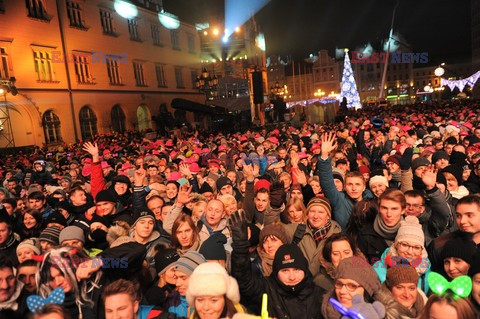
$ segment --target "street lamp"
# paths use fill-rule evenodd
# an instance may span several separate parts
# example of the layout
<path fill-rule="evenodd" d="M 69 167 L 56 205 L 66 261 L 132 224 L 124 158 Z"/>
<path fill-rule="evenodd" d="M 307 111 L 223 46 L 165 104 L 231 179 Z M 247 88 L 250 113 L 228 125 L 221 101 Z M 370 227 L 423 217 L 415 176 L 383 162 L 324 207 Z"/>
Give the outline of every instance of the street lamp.
<path fill-rule="evenodd" d="M 437 77 L 441 77 L 445 72 L 445 70 L 442 66 L 446 65 L 444 64 L 446 63 L 442 63 L 440 66 L 435 69 L 434 73 Z"/>
<path fill-rule="evenodd" d="M 196 78 L 196 85 L 197 89 L 198 89 L 206 94 L 206 99 L 209 100 L 213 100 L 217 95 L 218 79 L 215 74 L 213 77 L 210 76 L 208 71 L 204 67 L 200 76 Z"/>

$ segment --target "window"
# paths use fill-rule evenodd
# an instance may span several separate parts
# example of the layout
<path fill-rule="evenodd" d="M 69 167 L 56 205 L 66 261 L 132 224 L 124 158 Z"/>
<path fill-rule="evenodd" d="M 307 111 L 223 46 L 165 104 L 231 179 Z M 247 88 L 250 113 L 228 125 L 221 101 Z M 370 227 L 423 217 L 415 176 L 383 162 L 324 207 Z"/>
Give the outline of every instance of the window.
<path fill-rule="evenodd" d="M 55 81 L 52 60 L 52 55 L 50 52 L 42 51 L 34 51 L 34 62 L 37 81 Z"/>
<path fill-rule="evenodd" d="M 182 71 L 183 71 L 181 67 L 175 67 L 175 76 L 176 80 L 177 88 L 184 88 L 183 78 Z"/>
<path fill-rule="evenodd" d="M 167 85 L 165 77 L 164 66 L 162 65 L 157 65 L 159 64 L 155 65 L 156 79 L 157 79 L 158 87 L 167 87 Z"/>
<path fill-rule="evenodd" d="M 49 110 L 50 111 L 45 112 L 42 118 L 43 129 L 44 129 L 45 140 L 47 144 L 54 143 L 62 142 L 62 139 L 60 131 L 60 122 L 59 118 L 53 111 Z"/>
<path fill-rule="evenodd" d="M 84 54 L 75 54 L 73 55 L 74 59 L 74 63 L 75 71 L 78 83 L 93 83 L 92 79 L 89 66 L 89 56 Z"/>
<path fill-rule="evenodd" d="M 153 44 L 159 46 L 163 46 L 163 45 L 160 38 L 160 27 L 157 25 L 152 24 L 151 27 L 151 33 Z"/>
<path fill-rule="evenodd" d="M 4 0 L 0 0 L 0 13 L 4 13 L 5 11 L 5 7 Z"/>
<path fill-rule="evenodd" d="M 45 2 L 44 0 L 26 0 L 26 5 L 28 12 L 28 16 L 32 18 L 49 21 L 50 19 L 46 11 Z"/>
<path fill-rule="evenodd" d="M 197 71 L 198 70 L 193 69 L 191 71 L 191 78 L 192 84 L 192 88 L 196 88 Z"/>
<path fill-rule="evenodd" d="M 120 105 L 119 106 L 118 104 L 113 107 L 111 111 L 111 115 L 112 131 L 122 133 L 126 131 L 125 120 L 125 115 Z"/>
<path fill-rule="evenodd" d="M 178 31 L 174 30 L 170 30 L 171 34 L 171 38 L 172 48 L 176 50 L 180 50 L 179 43 L 179 36 Z"/>
<path fill-rule="evenodd" d="M 119 57 L 113 56 L 108 56 L 107 55 L 106 60 L 107 71 L 109 79 L 111 85 L 120 85 L 122 84 L 122 80 L 119 74 Z"/>
<path fill-rule="evenodd" d="M 75 27 L 79 28 L 86 29 L 82 17 L 82 9 L 80 5 L 80 4 L 75 1 L 67 0 L 66 2 L 67 10 L 67 14 L 70 24 L 71 27 Z"/>
<path fill-rule="evenodd" d="M 195 40 L 193 36 L 189 34 L 188 36 L 187 34 L 187 40 L 189 53 L 195 53 Z"/>
<path fill-rule="evenodd" d="M 128 28 L 130 36 L 130 39 L 136 41 L 140 41 L 140 39 L 138 31 L 138 21 L 135 19 L 127 19 L 128 23 Z"/>
<path fill-rule="evenodd" d="M 84 106 L 80 111 L 79 116 L 81 133 L 82 137 L 82 140 L 86 140 L 90 139 L 95 135 L 98 133 L 97 128 L 97 119 L 95 114 L 91 109 L 90 107 L 86 106 Z"/>
<path fill-rule="evenodd" d="M 113 17 L 112 12 L 102 9 L 100 9 L 100 13 L 101 23 L 104 34 L 113 35 L 115 35 L 115 32 L 113 22 Z"/>
<path fill-rule="evenodd" d="M 10 78 L 9 73 L 8 54 L 7 56 L 6 48 L 2 47 L 0 47 L 0 79 L 8 79 Z"/>
<path fill-rule="evenodd" d="M 144 73 L 143 64 L 139 62 L 133 62 L 134 74 L 137 86 L 146 86 L 144 75 Z"/>

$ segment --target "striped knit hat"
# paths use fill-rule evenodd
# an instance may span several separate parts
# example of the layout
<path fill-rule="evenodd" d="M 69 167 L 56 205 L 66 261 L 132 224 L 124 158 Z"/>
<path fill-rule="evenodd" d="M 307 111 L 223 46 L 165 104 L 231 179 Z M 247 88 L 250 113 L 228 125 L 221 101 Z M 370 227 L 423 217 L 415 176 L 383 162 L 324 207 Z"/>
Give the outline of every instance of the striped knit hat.
<path fill-rule="evenodd" d="M 189 276 L 191 275 L 197 266 L 201 264 L 206 262 L 206 260 L 203 255 L 197 252 L 193 251 L 188 251 L 182 256 L 174 263 L 175 269 Z"/>
<path fill-rule="evenodd" d="M 59 245 L 59 239 L 61 230 L 57 227 L 47 227 L 41 232 L 39 237 L 39 241 L 45 241 L 57 246 Z"/>
<path fill-rule="evenodd" d="M 331 217 L 331 206 L 328 200 L 329 199 L 327 199 L 323 197 L 313 197 L 309 202 L 307 208 L 307 214 L 311 207 L 316 206 L 320 206 L 324 208 L 328 214 L 330 219 Z"/>

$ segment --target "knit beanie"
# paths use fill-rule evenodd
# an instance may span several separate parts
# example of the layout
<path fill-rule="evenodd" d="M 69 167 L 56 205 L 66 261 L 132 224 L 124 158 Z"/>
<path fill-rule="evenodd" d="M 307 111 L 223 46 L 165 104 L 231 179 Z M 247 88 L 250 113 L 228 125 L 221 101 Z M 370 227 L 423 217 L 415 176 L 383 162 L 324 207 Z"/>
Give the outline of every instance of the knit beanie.
<path fill-rule="evenodd" d="M 96 203 L 103 202 L 110 202 L 114 203 L 117 202 L 117 199 L 114 193 L 110 190 L 102 190 L 96 195 L 95 200 Z"/>
<path fill-rule="evenodd" d="M 208 173 L 210 174 L 206 177 L 209 178 L 215 181 L 215 182 L 219 179 L 219 175 L 212 173 Z"/>
<path fill-rule="evenodd" d="M 344 177 L 342 172 L 337 168 L 333 168 L 332 170 L 333 178 L 334 179 L 340 180 L 343 185 L 344 183 Z"/>
<path fill-rule="evenodd" d="M 414 216 L 406 216 L 405 219 L 400 221 L 400 226 L 397 232 L 395 239 L 395 243 L 401 242 L 405 242 L 418 245 L 423 247 L 425 242 L 424 234 L 422 226 L 419 222 L 418 218 Z"/>
<path fill-rule="evenodd" d="M 117 183 L 123 183 L 127 185 L 127 187 L 131 185 L 130 179 L 127 176 L 123 175 L 117 175 L 113 180 L 112 184 L 113 186 Z"/>
<path fill-rule="evenodd" d="M 231 181 L 228 177 L 223 176 L 219 178 L 218 179 L 216 182 L 216 187 L 219 192 L 223 186 L 229 185 L 233 187 L 233 185 Z"/>
<path fill-rule="evenodd" d="M 375 175 L 369 179 L 369 183 L 370 189 L 374 183 L 380 183 L 384 185 L 385 185 L 388 189 L 389 185 L 388 181 L 386 177 L 382 175 Z"/>
<path fill-rule="evenodd" d="M 186 294 L 186 298 L 189 305 L 193 307 L 194 305 L 195 298 L 201 296 L 226 296 L 226 298 L 235 304 L 240 302 L 240 294 L 237 282 L 233 277 L 229 276 L 225 268 L 217 263 L 203 263 L 196 268 L 191 275 Z"/>
<path fill-rule="evenodd" d="M 60 244 L 67 240 L 78 240 L 82 242 L 83 243 L 85 243 L 85 239 L 83 230 L 80 227 L 76 226 L 69 226 L 65 228 L 60 232 L 59 241 Z"/>
<path fill-rule="evenodd" d="M 155 267 L 156 271 L 159 276 L 166 272 L 170 265 L 174 264 L 180 257 L 175 249 L 171 248 L 165 248 L 164 246 L 160 245 L 159 244 L 160 250 L 154 255 Z"/>
<path fill-rule="evenodd" d="M 391 157 L 390 155 L 387 159 L 386 163 L 392 162 L 400 166 L 399 160 L 397 156 L 393 155 Z"/>
<path fill-rule="evenodd" d="M 259 239 L 259 243 L 262 244 L 267 237 L 272 235 L 279 239 L 283 244 L 289 243 L 285 229 L 280 223 L 272 223 L 267 225 L 260 231 Z"/>
<path fill-rule="evenodd" d="M 20 242 L 16 249 L 17 255 L 21 248 L 25 248 L 26 247 L 31 249 L 36 255 L 40 255 L 39 243 L 37 238 L 30 238 Z"/>
<path fill-rule="evenodd" d="M 206 240 L 202 244 L 198 252 L 203 255 L 206 260 L 222 260 L 226 261 L 227 257 L 224 245 L 227 243 L 227 239 L 225 235 L 220 232 L 215 232 Z"/>
<path fill-rule="evenodd" d="M 300 249 L 297 245 L 292 243 L 288 243 L 283 245 L 279 247 L 275 254 L 273 264 L 272 274 L 277 275 L 278 271 L 287 268 L 297 268 L 303 270 L 306 274 L 309 269 L 308 261 L 307 260 Z"/>
<path fill-rule="evenodd" d="M 310 209 L 315 206 L 320 206 L 324 208 L 329 216 L 330 219 L 331 217 L 331 207 L 330 203 L 327 198 L 321 197 L 313 197 L 308 203 L 306 211 L 307 211 L 307 214 Z"/>
<path fill-rule="evenodd" d="M 356 281 L 360 285 L 365 289 L 370 296 L 372 296 L 381 288 L 381 284 L 377 278 L 377 274 L 370 264 L 362 257 L 356 256 L 352 256 L 354 257 L 349 257 L 342 260 L 341 261 L 336 270 L 335 276 L 335 280 L 340 279 L 348 279 Z"/>
<path fill-rule="evenodd" d="M 135 212 L 133 216 L 134 224 L 133 222 L 132 228 L 134 228 L 138 221 L 142 219 L 148 218 L 152 219 L 152 220 L 154 223 L 154 225 L 156 221 L 154 213 L 150 210 L 146 209 L 147 210 L 143 210 Z"/>
<path fill-rule="evenodd" d="M 462 236 L 450 240 L 446 242 L 442 250 L 441 255 L 442 262 L 444 259 L 453 257 L 462 259 L 469 264 L 471 264 L 473 260 L 473 256 L 474 256 L 477 250 L 476 246 L 470 236 L 466 235 Z"/>
<path fill-rule="evenodd" d="M 422 166 L 426 166 L 430 165 L 430 161 L 427 158 L 423 157 L 418 157 L 412 161 L 412 170 L 414 173 L 416 169 Z"/>
<path fill-rule="evenodd" d="M 369 170 L 368 166 L 364 165 L 360 165 L 362 166 L 359 166 L 359 172 L 362 174 L 370 174 L 370 168 Z"/>
<path fill-rule="evenodd" d="M 463 181 L 463 170 L 460 166 L 456 165 L 449 165 L 442 170 L 442 173 L 449 173 L 453 175 L 457 181 L 457 182 L 459 186 L 462 185 Z"/>
<path fill-rule="evenodd" d="M 416 270 L 410 264 L 407 260 L 400 260 L 395 266 L 391 267 L 387 270 L 386 277 L 386 282 L 387 286 L 391 289 L 393 287 L 403 283 L 412 283 L 416 285 L 418 281 L 418 274 Z"/>
<path fill-rule="evenodd" d="M 254 186 L 254 191 L 255 193 L 262 188 L 267 188 L 265 189 L 270 190 L 270 185 L 271 185 L 269 181 L 265 179 L 261 179 L 257 181 Z"/>
<path fill-rule="evenodd" d="M 200 194 L 203 194 L 209 192 L 213 193 L 213 190 L 211 186 L 206 182 L 204 182 L 201 187 L 199 191 Z"/>
<path fill-rule="evenodd" d="M 443 159 L 449 160 L 449 158 L 448 154 L 444 151 L 440 150 L 441 151 L 436 151 L 432 156 L 432 164 L 435 164 L 438 160 Z"/>
<path fill-rule="evenodd" d="M 193 251 L 187 251 L 184 255 L 179 258 L 175 263 L 175 269 L 189 276 L 192 274 L 196 267 L 206 262 L 206 260 L 203 255 L 197 252 Z"/>
<path fill-rule="evenodd" d="M 46 221 L 46 225 L 50 224 L 51 223 L 56 223 L 61 225 L 65 227 L 67 226 L 67 221 L 63 215 L 58 211 L 54 211 L 47 217 Z"/>
<path fill-rule="evenodd" d="M 39 237 L 39 241 L 45 241 L 57 246 L 59 245 L 59 238 L 61 230 L 57 227 L 47 227 L 41 232 Z"/>

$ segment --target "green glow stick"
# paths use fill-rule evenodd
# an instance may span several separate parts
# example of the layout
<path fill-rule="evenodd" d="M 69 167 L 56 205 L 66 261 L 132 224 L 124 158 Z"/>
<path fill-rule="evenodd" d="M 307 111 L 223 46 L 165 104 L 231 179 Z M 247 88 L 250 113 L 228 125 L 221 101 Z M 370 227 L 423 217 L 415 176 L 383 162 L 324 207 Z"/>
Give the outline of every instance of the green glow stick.
<path fill-rule="evenodd" d="M 261 315 L 261 319 L 269 319 L 267 307 L 268 305 L 268 297 L 266 293 L 264 293 L 262 297 L 262 302 Z"/>

